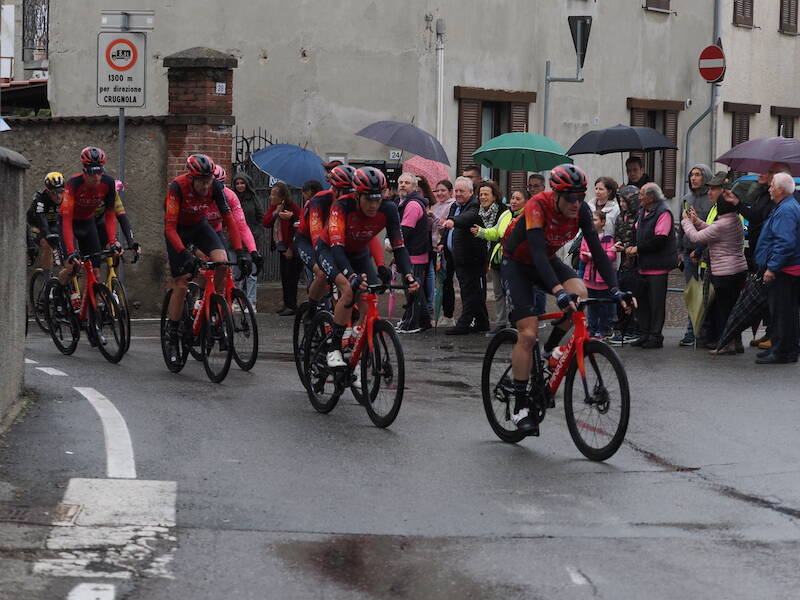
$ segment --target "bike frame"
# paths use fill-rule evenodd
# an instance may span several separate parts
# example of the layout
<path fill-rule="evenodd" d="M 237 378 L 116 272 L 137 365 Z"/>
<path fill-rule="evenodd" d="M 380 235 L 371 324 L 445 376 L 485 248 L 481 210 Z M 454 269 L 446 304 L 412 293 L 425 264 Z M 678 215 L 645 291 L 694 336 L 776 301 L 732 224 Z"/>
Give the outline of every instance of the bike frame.
<path fill-rule="evenodd" d="M 73 274 L 71 283 L 72 287 L 81 294 L 81 306 L 79 316 L 79 322 L 86 323 L 88 316 L 88 307 L 90 302 L 93 307 L 96 307 L 96 301 L 94 291 L 94 284 L 99 282 L 94 273 L 94 269 L 91 262 L 92 255 L 82 257 L 80 268 L 84 273 L 86 278 L 86 283 L 82 291 L 78 281 L 78 274 Z"/>
<path fill-rule="evenodd" d="M 378 309 L 378 298 L 377 294 L 371 293 L 364 293 L 359 300 L 365 303 L 367 307 L 367 312 L 364 319 L 364 324 L 361 332 L 357 339 L 350 358 L 349 368 L 354 371 L 358 366 L 365 344 L 367 344 L 369 351 L 373 351 L 373 334 L 375 321 L 379 318 Z"/>
<path fill-rule="evenodd" d="M 585 314 L 580 310 L 572 313 L 570 317 L 574 327 L 574 331 L 567 345 L 566 349 L 558 360 L 548 383 L 548 393 L 554 396 L 567 372 L 573 357 L 577 354 L 577 366 L 585 386 L 585 365 L 584 344 L 589 338 Z M 560 320 L 565 317 L 565 311 L 540 315 L 538 320 L 543 321 Z"/>
<path fill-rule="evenodd" d="M 201 307 L 194 319 L 192 325 L 191 332 L 193 336 L 199 336 L 202 325 L 204 321 L 210 319 L 210 298 L 216 291 L 214 280 L 214 271 L 216 267 L 224 265 L 227 266 L 224 296 L 230 307 L 232 301 L 231 292 L 233 288 L 233 281 L 230 267 L 236 263 L 224 262 L 205 262 L 200 272 L 205 281 L 201 303 Z"/>

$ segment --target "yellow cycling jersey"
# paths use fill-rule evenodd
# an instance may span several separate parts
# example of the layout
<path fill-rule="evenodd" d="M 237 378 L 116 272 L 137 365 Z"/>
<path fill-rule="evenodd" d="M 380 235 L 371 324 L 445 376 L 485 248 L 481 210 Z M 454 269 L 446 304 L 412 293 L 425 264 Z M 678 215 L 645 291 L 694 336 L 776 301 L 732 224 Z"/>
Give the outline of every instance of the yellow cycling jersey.
<path fill-rule="evenodd" d="M 115 214 L 117 215 L 126 214 L 125 208 L 122 202 L 118 192 L 115 191 L 114 210 Z M 97 208 L 95 212 L 95 219 L 100 218 L 104 215 L 105 211 L 105 204 L 100 204 Z"/>

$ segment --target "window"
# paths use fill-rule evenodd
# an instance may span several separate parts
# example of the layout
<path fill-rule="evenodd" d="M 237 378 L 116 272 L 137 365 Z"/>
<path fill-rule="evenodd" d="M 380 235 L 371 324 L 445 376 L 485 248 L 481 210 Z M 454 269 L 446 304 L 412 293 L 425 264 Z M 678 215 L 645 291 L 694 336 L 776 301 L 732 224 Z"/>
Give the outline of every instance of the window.
<path fill-rule="evenodd" d="M 670 11 L 670 0 L 646 0 L 644 8 L 648 9 L 660 11 Z"/>
<path fill-rule="evenodd" d="M 536 101 L 536 92 L 517 92 L 455 86 L 454 95 L 459 102 L 457 169 L 459 176 L 466 167 L 475 164 L 472 154 L 478 147 L 493 137 L 508 132 L 524 132 L 528 130 L 528 117 L 530 105 Z M 527 175 L 524 171 L 509 172 L 504 182 L 505 171 L 483 167 L 482 172 L 484 177 L 493 178 L 509 194 L 512 189 L 524 189 Z"/>
<path fill-rule="evenodd" d="M 782 137 L 791 138 L 795 137 L 794 133 L 795 129 L 795 119 L 800 116 L 800 108 L 772 106 L 770 111 L 772 116 L 777 117 L 777 135 Z"/>
<path fill-rule="evenodd" d="M 753 0 L 734 0 L 734 4 L 733 23 L 736 25 L 748 26 L 753 27 Z"/>
<path fill-rule="evenodd" d="M 678 121 L 679 111 L 683 110 L 685 105 L 680 101 L 627 98 L 627 105 L 631 113 L 631 126 L 652 127 L 665 135 L 670 141 L 677 144 Z M 676 196 L 677 170 L 676 150 L 663 150 L 643 153 L 632 152 L 630 156 L 638 156 L 643 159 L 645 171 L 662 189 L 665 195 L 670 198 Z"/>
<path fill-rule="evenodd" d="M 24 0 L 23 5 L 23 61 L 40 61 L 48 58 L 48 22 L 49 4 L 48 0 Z"/>
<path fill-rule="evenodd" d="M 723 111 L 732 115 L 731 139 L 731 148 L 745 141 L 749 140 L 749 125 L 751 116 L 760 112 L 762 106 L 758 105 L 724 102 L 723 105 Z M 745 174 L 744 172 L 735 172 L 735 178 Z"/>
<path fill-rule="evenodd" d="M 798 0 L 781 0 L 780 5 L 780 16 L 779 31 L 786 33 L 798 33 Z"/>

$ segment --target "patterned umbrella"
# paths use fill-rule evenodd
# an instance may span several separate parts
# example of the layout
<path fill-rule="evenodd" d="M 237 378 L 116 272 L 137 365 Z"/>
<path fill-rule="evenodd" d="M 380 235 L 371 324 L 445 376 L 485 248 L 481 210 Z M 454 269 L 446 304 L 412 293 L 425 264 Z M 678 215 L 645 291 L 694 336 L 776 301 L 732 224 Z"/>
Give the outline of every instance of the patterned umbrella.
<path fill-rule="evenodd" d="M 450 174 L 447 166 L 442 163 L 428 159 L 418 155 L 408 160 L 403 163 L 403 171 L 411 173 L 418 176 L 424 176 L 433 189 L 438 182 L 444 179 L 450 180 Z"/>
<path fill-rule="evenodd" d="M 749 275 L 741 292 L 729 316 L 723 331 L 718 341 L 717 347 L 721 348 L 728 344 L 735 336 L 759 321 L 764 315 L 767 309 L 767 293 L 760 273 L 754 273 Z"/>

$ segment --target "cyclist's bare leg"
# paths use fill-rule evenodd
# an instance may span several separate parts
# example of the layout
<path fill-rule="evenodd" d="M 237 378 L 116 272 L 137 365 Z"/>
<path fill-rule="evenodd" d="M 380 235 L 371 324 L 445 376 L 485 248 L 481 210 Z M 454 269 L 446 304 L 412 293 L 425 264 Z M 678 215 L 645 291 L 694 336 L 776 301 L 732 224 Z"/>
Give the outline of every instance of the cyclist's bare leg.
<path fill-rule="evenodd" d="M 41 260 L 40 264 L 43 269 L 47 271 L 51 271 L 53 266 L 53 251 L 51 246 L 45 239 L 41 239 L 39 244 L 40 246 L 40 250 Z"/>
<path fill-rule="evenodd" d="M 308 295 L 310 300 L 314 302 L 319 302 L 326 292 L 328 287 L 326 275 L 318 265 L 314 265 L 313 271 L 314 273 L 314 279 L 309 287 Z"/>
<path fill-rule="evenodd" d="M 182 314 L 182 309 L 184 300 L 187 290 L 187 286 L 190 275 L 186 274 L 173 278 L 172 294 L 170 300 L 167 313 L 168 318 L 173 321 L 180 321 Z"/>
<path fill-rule="evenodd" d="M 353 292 L 349 282 L 342 274 L 338 274 L 335 279 L 335 283 L 339 291 L 339 298 L 334 309 L 334 324 L 340 325 L 345 327 L 350 320 L 352 311 L 352 306 L 348 306 L 353 302 Z"/>
<path fill-rule="evenodd" d="M 523 380 L 527 381 L 531 372 L 533 359 L 533 347 L 538 341 L 538 325 L 539 321 L 538 317 L 529 317 L 520 319 L 516 323 L 517 333 L 517 341 L 512 351 L 512 372 L 515 380 Z"/>
<path fill-rule="evenodd" d="M 227 266 L 220 266 L 215 269 L 214 276 L 215 288 L 218 294 L 224 294 L 225 286 L 225 281 L 227 273 Z M 210 252 L 210 262 L 227 262 L 228 260 L 227 252 L 221 249 L 217 249 Z"/>
<path fill-rule="evenodd" d="M 544 347 L 545 354 L 551 352 L 561 341 L 566 334 L 572 327 L 572 321 L 568 319 L 556 327 L 552 329 Z M 584 299 L 588 297 L 588 292 L 586 287 L 582 280 L 578 278 L 570 278 L 561 284 L 567 293 L 577 295 L 579 299 Z"/>

